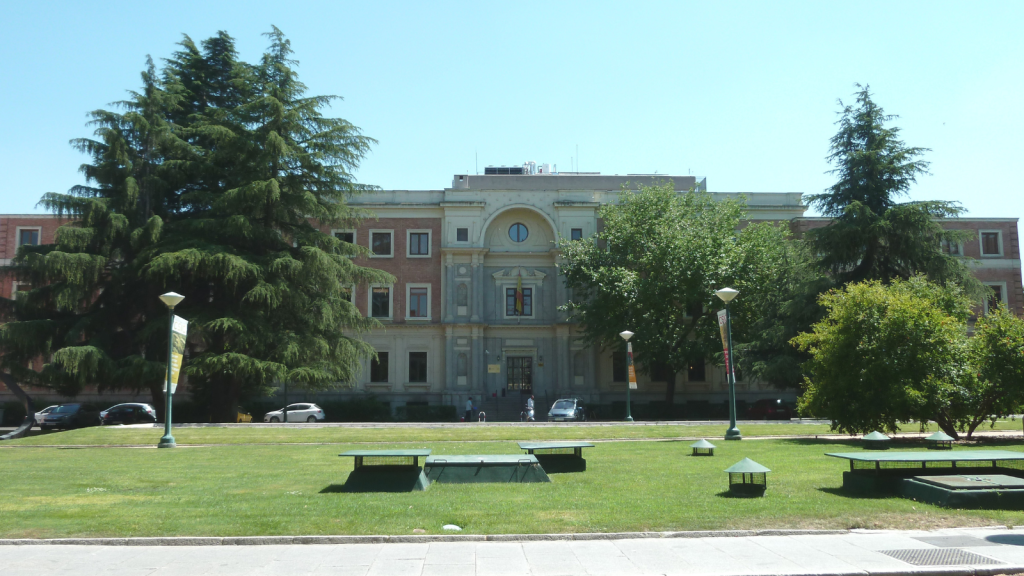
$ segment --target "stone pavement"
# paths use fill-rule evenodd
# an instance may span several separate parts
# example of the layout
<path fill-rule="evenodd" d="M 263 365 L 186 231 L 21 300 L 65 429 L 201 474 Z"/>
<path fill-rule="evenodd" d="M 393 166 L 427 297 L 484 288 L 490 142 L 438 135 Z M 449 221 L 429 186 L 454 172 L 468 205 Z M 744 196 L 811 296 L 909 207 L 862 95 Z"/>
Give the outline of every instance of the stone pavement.
<path fill-rule="evenodd" d="M 834 534 L 724 536 L 713 533 L 673 533 L 671 537 L 648 537 L 604 539 L 542 540 L 537 535 L 526 541 L 431 541 L 390 543 L 167 546 L 133 545 L 0 545 L 0 576 L 30 576 L 56 574 L 67 576 L 102 574 L 114 576 L 227 575 L 457 576 L 664 575 L 903 575 L 986 575 L 1024 572 L 1024 528 L 995 528 L 927 531 L 852 531 Z"/>

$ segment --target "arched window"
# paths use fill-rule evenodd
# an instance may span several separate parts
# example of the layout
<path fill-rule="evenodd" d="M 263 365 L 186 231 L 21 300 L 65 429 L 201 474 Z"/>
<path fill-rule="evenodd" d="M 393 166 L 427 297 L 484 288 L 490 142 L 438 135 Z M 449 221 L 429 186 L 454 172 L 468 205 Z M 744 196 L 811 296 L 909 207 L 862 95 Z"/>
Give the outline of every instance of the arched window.
<path fill-rule="evenodd" d="M 517 243 L 525 241 L 527 238 L 529 233 L 527 227 L 521 223 L 514 223 L 509 230 L 509 236 L 512 241 Z"/>
<path fill-rule="evenodd" d="M 457 306 L 468 306 L 468 289 L 467 285 L 463 283 L 458 285 L 456 298 L 457 302 L 456 301 Z"/>
<path fill-rule="evenodd" d="M 457 358 L 457 376 L 468 376 L 468 361 L 466 353 L 460 353 Z"/>

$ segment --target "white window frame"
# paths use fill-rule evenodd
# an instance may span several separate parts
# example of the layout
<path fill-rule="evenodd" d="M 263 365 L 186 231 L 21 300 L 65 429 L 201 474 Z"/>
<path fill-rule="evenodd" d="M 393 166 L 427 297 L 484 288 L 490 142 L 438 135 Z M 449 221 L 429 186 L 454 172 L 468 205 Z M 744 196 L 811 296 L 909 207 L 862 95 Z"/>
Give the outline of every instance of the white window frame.
<path fill-rule="evenodd" d="M 42 226 L 16 226 L 16 248 L 21 246 L 21 232 L 24 230 L 33 230 L 38 232 L 38 245 L 42 244 Z"/>
<path fill-rule="evenodd" d="M 983 282 L 984 286 L 995 287 L 1000 287 L 1000 302 L 1005 305 L 1007 302 L 1007 282 Z M 984 314 L 989 314 L 989 298 L 985 297 L 982 304 Z"/>
<path fill-rule="evenodd" d="M 501 308 L 504 320 L 520 318 L 532 319 L 536 317 L 537 297 L 537 284 L 524 282 L 522 286 L 523 289 L 531 289 L 531 315 L 508 315 L 506 303 L 507 291 L 508 288 L 516 289 L 517 283 L 509 284 L 502 284 L 501 291 Z"/>
<path fill-rule="evenodd" d="M 395 246 L 395 235 L 393 229 L 370 229 L 368 232 L 368 246 L 370 254 L 369 255 L 370 258 L 394 258 Z M 391 238 L 390 246 L 391 250 L 389 254 L 385 255 L 378 255 L 373 252 L 373 235 L 376 233 L 385 233 L 390 234 Z"/>
<path fill-rule="evenodd" d="M 368 305 L 367 310 L 367 317 L 376 318 L 379 320 L 392 320 L 394 316 L 394 284 L 389 284 L 375 283 L 369 285 L 367 296 L 367 301 Z M 389 288 L 389 315 L 385 317 L 379 317 L 373 316 L 372 309 L 373 289 L 377 287 L 384 287 Z"/>
<path fill-rule="evenodd" d="M 949 255 L 956 257 L 964 257 L 964 242 L 953 242 L 944 240 L 942 243 L 943 252 Z M 949 247 L 954 246 L 952 245 L 956 245 L 958 249 L 958 254 L 949 254 Z"/>
<path fill-rule="evenodd" d="M 349 301 L 355 306 L 357 306 L 356 288 L 356 284 L 351 284 L 349 287 L 350 292 L 350 296 Z"/>
<path fill-rule="evenodd" d="M 405 321 L 422 322 L 426 322 L 432 320 L 432 285 L 428 283 L 407 283 L 405 295 L 406 306 Z M 427 317 L 411 317 L 409 313 L 410 311 L 411 288 L 427 288 Z"/>
<path fill-rule="evenodd" d="M 455 242 L 462 244 L 468 244 L 471 240 L 471 230 L 469 226 L 455 226 Z M 465 229 L 467 232 L 467 240 L 458 240 L 458 230 Z"/>
<path fill-rule="evenodd" d="M 432 258 L 432 230 L 428 229 L 406 229 L 406 258 Z M 428 236 L 428 252 L 426 255 L 414 254 L 411 253 L 411 235 L 414 233 L 426 233 Z"/>
<path fill-rule="evenodd" d="M 19 292 L 18 288 L 22 285 L 27 285 L 31 286 L 31 283 L 25 282 L 14 281 L 12 284 L 11 300 L 17 300 L 18 292 Z"/>
<path fill-rule="evenodd" d="M 979 253 L 982 258 L 999 258 L 1004 256 L 1002 231 L 997 229 L 995 230 L 987 229 L 987 230 L 978 230 L 979 248 Z M 997 239 L 998 253 L 994 254 L 985 254 L 984 250 L 983 233 L 997 233 Z"/>
<path fill-rule="evenodd" d="M 357 244 L 358 240 L 358 235 L 356 229 L 331 229 L 331 236 L 336 238 L 336 233 L 351 233 L 353 238 L 352 244 Z"/>

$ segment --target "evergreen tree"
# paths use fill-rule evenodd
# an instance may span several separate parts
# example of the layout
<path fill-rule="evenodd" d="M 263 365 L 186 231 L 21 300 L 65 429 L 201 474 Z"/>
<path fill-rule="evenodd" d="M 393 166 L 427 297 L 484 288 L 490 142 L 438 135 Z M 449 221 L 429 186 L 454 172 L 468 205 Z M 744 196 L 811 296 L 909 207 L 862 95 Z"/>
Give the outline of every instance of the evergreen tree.
<path fill-rule="evenodd" d="M 158 76 L 151 62 L 143 77 L 145 90 L 123 104 L 126 113 L 95 112 L 98 139 L 75 142 L 93 161 L 82 168 L 91 186 L 74 187 L 68 195 L 46 194 L 43 205 L 76 221 L 59 229 L 55 245 L 23 248 L 6 272 L 33 282 L 28 297 L 5 303 L 9 321 L 0 330 L 4 366 L 25 382 L 51 386 L 70 396 L 89 383 L 107 387 L 150 387 L 157 399 L 166 359 L 166 311 L 156 296 L 172 289 L 187 297 L 175 312 L 191 321 L 185 370 L 198 400 L 208 402 L 214 418 L 231 418 L 239 397 L 264 393 L 282 380 L 312 389 L 324 389 L 353 381 L 361 359 L 374 351 L 356 336 L 378 324 L 360 315 L 348 299 L 351 284 L 393 281 L 388 274 L 355 265 L 352 258 L 362 251 L 319 231 L 318 226 L 353 226 L 365 215 L 346 206 L 345 197 L 373 188 L 358 184 L 351 174 L 374 142 L 347 121 L 322 116 L 333 97 L 307 97 L 294 71 L 287 39 L 274 27 L 269 50 L 257 66 L 238 61 L 232 38 L 223 32 L 197 46 L 186 36 Z M 27 359 L 40 356 L 49 359 L 39 374 L 24 368 Z"/>
<path fill-rule="evenodd" d="M 925 274 L 932 282 L 958 284 L 975 296 L 981 296 L 983 290 L 961 258 L 944 253 L 941 244 L 966 240 L 965 232 L 945 230 L 936 219 L 956 217 L 964 211 L 957 203 L 941 201 L 897 202 L 900 197 L 906 195 L 919 175 L 927 174 L 928 162 L 919 159 L 928 149 L 906 146 L 899 138 L 900 129 L 885 124 L 899 117 L 887 114 L 871 98 L 869 86 L 859 86 L 855 104 L 843 106 L 838 124 L 839 130 L 832 139 L 828 160 L 836 166 L 831 172 L 839 178 L 825 193 L 809 196 L 809 204 L 833 220 L 828 226 L 808 231 L 807 238 L 814 252 L 819 255 L 819 265 L 837 285 L 868 280 L 890 281 Z"/>

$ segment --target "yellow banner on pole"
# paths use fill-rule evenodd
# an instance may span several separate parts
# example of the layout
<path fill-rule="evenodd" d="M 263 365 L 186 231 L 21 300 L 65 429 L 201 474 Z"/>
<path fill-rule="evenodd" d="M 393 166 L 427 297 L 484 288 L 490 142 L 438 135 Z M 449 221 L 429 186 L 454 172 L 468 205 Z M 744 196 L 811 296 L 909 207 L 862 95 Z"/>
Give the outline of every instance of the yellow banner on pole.
<path fill-rule="evenodd" d="M 172 327 L 171 375 L 171 394 L 175 393 L 183 360 L 183 356 L 185 349 L 188 322 L 184 319 L 178 316 L 174 316 Z M 166 382 L 163 390 L 166 392 Z"/>

